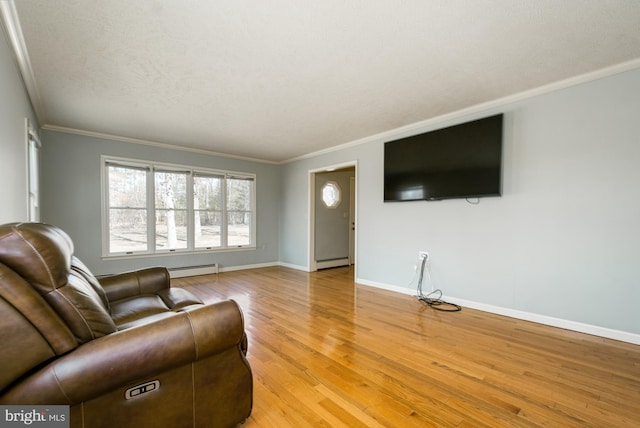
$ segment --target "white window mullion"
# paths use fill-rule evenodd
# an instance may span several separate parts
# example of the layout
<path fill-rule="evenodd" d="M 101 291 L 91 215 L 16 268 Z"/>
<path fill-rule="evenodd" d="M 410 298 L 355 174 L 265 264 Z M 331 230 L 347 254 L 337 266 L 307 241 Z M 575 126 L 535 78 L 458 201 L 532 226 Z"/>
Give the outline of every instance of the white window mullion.
<path fill-rule="evenodd" d="M 109 174 L 109 168 L 107 167 L 107 163 L 103 158 L 101 172 L 102 186 L 102 219 L 103 217 L 102 226 L 102 255 L 105 256 L 110 253 L 110 214 L 110 198 L 109 185 L 110 181 Z"/>
<path fill-rule="evenodd" d="M 221 209 L 222 207 L 221 214 L 221 243 L 223 248 L 228 248 L 228 243 L 227 239 L 228 235 L 227 214 L 227 177 L 226 175 L 222 181 L 222 204 Z"/>
<path fill-rule="evenodd" d="M 156 211 L 155 204 L 156 206 L 155 195 L 155 169 L 152 165 L 147 172 L 147 251 L 154 253 L 156 250 Z"/>
<path fill-rule="evenodd" d="M 187 183 L 186 187 L 187 191 L 187 249 L 192 251 L 195 247 L 195 234 L 194 211 L 194 173 L 190 172 L 187 176 Z"/>
<path fill-rule="evenodd" d="M 250 246 L 257 246 L 256 227 L 256 216 L 257 218 L 256 210 L 257 212 L 256 205 L 256 180 L 252 180 L 251 193 L 251 213 L 252 219 L 251 223 L 250 242 Z"/>

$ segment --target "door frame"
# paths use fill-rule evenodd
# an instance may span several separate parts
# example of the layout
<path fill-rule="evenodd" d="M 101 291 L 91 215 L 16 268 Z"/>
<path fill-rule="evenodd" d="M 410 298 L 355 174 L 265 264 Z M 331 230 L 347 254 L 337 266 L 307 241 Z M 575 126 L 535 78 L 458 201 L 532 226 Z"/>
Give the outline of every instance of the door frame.
<path fill-rule="evenodd" d="M 354 270 L 354 278 L 357 277 L 357 265 L 356 261 L 357 253 L 357 234 L 358 230 L 357 226 L 358 200 L 357 194 L 358 182 L 358 173 L 357 160 L 342 163 L 330 165 L 319 168 L 312 169 L 308 171 L 308 211 L 309 215 L 308 230 L 308 270 L 311 272 L 319 270 L 315 258 L 315 193 L 316 173 L 330 172 L 345 168 L 353 167 L 355 170 L 355 197 L 353 198 L 355 205 L 353 208 L 355 213 L 356 225 L 354 244 L 354 258 L 353 262 L 356 266 Z"/>

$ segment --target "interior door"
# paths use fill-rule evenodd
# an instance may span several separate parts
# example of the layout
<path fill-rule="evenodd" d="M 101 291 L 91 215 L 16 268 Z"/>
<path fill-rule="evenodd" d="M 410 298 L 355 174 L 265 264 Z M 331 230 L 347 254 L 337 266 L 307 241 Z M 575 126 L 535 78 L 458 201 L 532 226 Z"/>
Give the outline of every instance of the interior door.
<path fill-rule="evenodd" d="M 351 168 L 346 170 L 317 173 L 315 177 L 315 245 L 314 252 L 317 269 L 349 265 L 351 261 L 351 245 L 350 241 L 351 217 L 351 179 L 356 171 Z"/>

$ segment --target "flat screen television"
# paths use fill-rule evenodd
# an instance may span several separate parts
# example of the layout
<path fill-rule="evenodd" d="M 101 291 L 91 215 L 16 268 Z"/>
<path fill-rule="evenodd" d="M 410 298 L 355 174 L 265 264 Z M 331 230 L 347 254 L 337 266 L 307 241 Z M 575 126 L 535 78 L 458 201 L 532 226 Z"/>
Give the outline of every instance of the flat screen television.
<path fill-rule="evenodd" d="M 502 148 L 503 114 L 489 117 L 429 132 L 384 143 L 384 202 L 394 201 L 437 200 L 459 198 L 475 198 L 501 195 L 502 183 Z"/>

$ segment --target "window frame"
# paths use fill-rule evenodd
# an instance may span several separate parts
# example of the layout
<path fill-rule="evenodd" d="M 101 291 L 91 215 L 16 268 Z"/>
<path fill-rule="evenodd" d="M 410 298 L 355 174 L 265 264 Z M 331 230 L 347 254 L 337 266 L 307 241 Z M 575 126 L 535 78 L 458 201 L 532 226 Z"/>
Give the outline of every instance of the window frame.
<path fill-rule="evenodd" d="M 102 258 L 128 258 L 183 254 L 226 252 L 256 249 L 256 187 L 256 174 L 244 172 L 198 167 L 187 165 L 159 162 L 102 155 L 101 160 L 101 194 Z M 146 216 L 147 250 L 115 252 L 110 251 L 110 212 L 112 208 L 110 204 L 108 168 L 115 165 L 135 169 L 141 169 L 146 171 Z M 187 177 L 186 193 L 187 203 L 187 217 L 186 226 L 187 244 L 186 248 L 157 248 L 156 235 L 156 211 L 155 172 L 167 172 L 186 173 Z M 197 176 L 221 177 L 221 205 L 220 246 L 210 247 L 196 247 L 195 227 L 194 188 L 194 179 Z M 251 182 L 250 192 L 251 220 L 249 227 L 249 243 L 245 245 L 228 245 L 227 202 L 227 179 L 236 179 L 240 177 Z"/>

